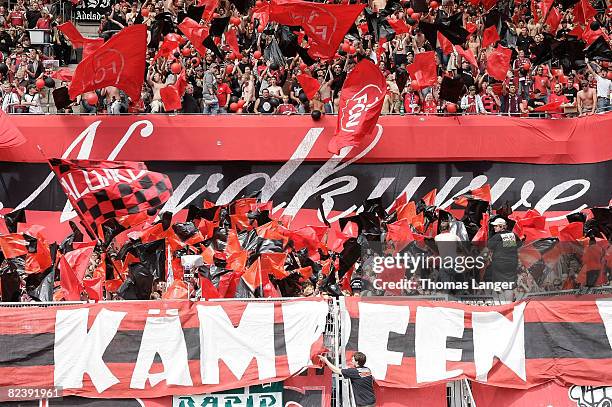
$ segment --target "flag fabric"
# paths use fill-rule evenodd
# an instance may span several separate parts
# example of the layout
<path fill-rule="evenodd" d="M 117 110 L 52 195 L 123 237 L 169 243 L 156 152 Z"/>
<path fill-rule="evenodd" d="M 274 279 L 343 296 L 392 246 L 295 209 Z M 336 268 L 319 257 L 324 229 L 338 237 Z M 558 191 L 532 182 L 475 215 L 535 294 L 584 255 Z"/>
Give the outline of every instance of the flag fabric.
<path fill-rule="evenodd" d="M 109 219 L 130 214 L 159 209 L 170 197 L 172 193 L 172 186 L 167 176 L 156 172 L 149 171 L 142 162 L 77 160 L 50 159 L 50 164 L 70 202 L 80 214 L 85 224 L 95 231 L 98 225 Z"/>
<path fill-rule="evenodd" d="M 496 26 L 490 26 L 484 30 L 483 34 L 482 45 L 481 43 L 482 48 L 486 48 L 490 45 L 492 45 L 499 41 L 500 39 Z"/>
<path fill-rule="evenodd" d="M 454 198 L 454 203 L 458 205 L 463 207 L 467 206 L 468 202 L 470 199 L 474 200 L 478 200 L 486 202 L 491 202 L 491 188 L 489 184 L 486 184 L 481 187 L 473 190 L 471 190 L 464 194 L 462 194 Z"/>
<path fill-rule="evenodd" d="M 471 66 L 478 67 L 478 65 L 474 55 L 471 49 L 464 49 L 459 45 L 455 45 L 454 47 L 458 54 L 463 58 L 469 62 Z"/>
<path fill-rule="evenodd" d="M 589 0 L 582 0 L 574 6 L 573 12 L 574 18 L 574 22 L 586 25 L 590 19 L 594 17 L 598 13 L 591 5 Z"/>
<path fill-rule="evenodd" d="M 8 114 L 3 111 L 0 111 L 0 149 L 17 147 L 26 143 L 27 140 L 21 132 L 12 122 Z"/>
<path fill-rule="evenodd" d="M 81 299 L 82 283 L 77 276 L 74 270 L 68 262 L 63 254 L 60 258 L 60 282 L 62 289 L 64 292 L 64 299 L 70 301 L 78 301 Z"/>
<path fill-rule="evenodd" d="M 562 101 L 554 101 L 538 107 L 533 110 L 536 112 L 559 112 L 560 108 L 563 103 Z"/>
<path fill-rule="evenodd" d="M 394 30 L 397 35 L 408 33 L 410 32 L 410 29 L 403 19 L 392 19 L 388 17 L 387 20 L 392 29 Z"/>
<path fill-rule="evenodd" d="M 325 60 L 334 58 L 340 44 L 348 31 L 359 15 L 364 9 L 366 5 L 323 4 L 303 1 L 275 0 L 270 3 L 269 20 L 291 26 L 299 25 L 303 28 L 311 43 L 308 53 L 312 58 L 320 58 Z"/>
<path fill-rule="evenodd" d="M 213 17 L 215 9 L 216 9 L 220 1 L 216 0 L 203 0 L 198 2 L 198 6 L 204 6 L 204 10 L 202 15 L 201 18 L 207 22 L 211 21 Z"/>
<path fill-rule="evenodd" d="M 80 94 L 109 86 L 114 86 L 124 91 L 134 101 L 140 100 L 140 94 L 144 80 L 146 50 L 147 44 L 147 26 L 138 24 L 126 28 L 122 30 L 94 52 L 79 63 L 75 71 L 74 76 L 69 88 L 70 97 L 74 98 Z"/>
<path fill-rule="evenodd" d="M 101 38 L 86 38 L 82 36 L 82 35 L 74 25 L 72 22 L 68 21 L 58 26 L 58 28 L 69 40 L 74 48 L 89 48 L 89 52 L 93 51 L 98 48 L 104 44 L 104 40 Z M 84 54 L 83 58 L 87 57 Z"/>
<path fill-rule="evenodd" d="M 312 100 L 315 95 L 320 89 L 320 84 L 318 80 L 307 74 L 298 74 L 297 79 L 305 94 L 309 100 Z"/>
<path fill-rule="evenodd" d="M 361 139 L 370 134 L 374 129 L 381 112 L 386 90 L 386 80 L 379 68 L 368 59 L 362 59 L 348 75 L 342 89 L 339 104 L 339 111 L 336 131 L 334 136 L 328 144 L 328 150 L 337 155 L 343 147 L 359 145 Z"/>
<path fill-rule="evenodd" d="M 206 57 L 206 48 L 203 44 L 203 41 L 209 36 L 209 32 L 208 28 L 199 24 L 191 18 L 187 17 L 177 26 L 185 35 L 189 40 L 196 50 L 202 57 Z"/>
<path fill-rule="evenodd" d="M 414 62 L 407 67 L 407 70 L 412 80 L 416 80 L 418 84 L 418 88 L 422 89 L 426 87 L 435 85 L 437 82 L 437 70 L 435 60 L 435 50 L 421 53 L 415 55 Z"/>
<path fill-rule="evenodd" d="M 185 76 L 185 69 L 179 74 L 175 83 L 164 87 L 160 89 L 160 93 L 164 107 L 166 111 L 178 110 L 182 108 L 182 104 L 181 101 L 186 89 L 187 82 Z"/>
<path fill-rule="evenodd" d="M 176 41 L 170 40 L 164 40 L 159 44 L 159 48 L 154 57 L 154 61 L 160 58 L 168 58 L 173 56 L 174 52 L 178 50 L 180 44 Z"/>
<path fill-rule="evenodd" d="M 230 46 L 231 50 L 236 54 L 240 54 L 240 49 L 238 43 L 238 42 L 235 29 L 228 29 L 224 34 L 226 43 Z"/>
<path fill-rule="evenodd" d="M 503 81 L 506 77 L 508 71 L 510 67 L 510 61 L 512 52 L 511 49 L 499 45 L 488 55 L 487 62 L 487 71 L 489 75 L 498 80 Z"/>
<path fill-rule="evenodd" d="M 440 48 L 441 48 L 444 55 L 448 55 L 452 53 L 453 51 L 453 44 L 440 32 L 437 33 L 437 38 Z"/>
<path fill-rule="evenodd" d="M 556 32 L 561 21 L 562 17 L 560 12 L 558 8 L 557 7 L 553 7 L 550 12 L 546 20 L 546 24 L 549 25 L 550 29 L 549 33 L 554 35 Z"/>

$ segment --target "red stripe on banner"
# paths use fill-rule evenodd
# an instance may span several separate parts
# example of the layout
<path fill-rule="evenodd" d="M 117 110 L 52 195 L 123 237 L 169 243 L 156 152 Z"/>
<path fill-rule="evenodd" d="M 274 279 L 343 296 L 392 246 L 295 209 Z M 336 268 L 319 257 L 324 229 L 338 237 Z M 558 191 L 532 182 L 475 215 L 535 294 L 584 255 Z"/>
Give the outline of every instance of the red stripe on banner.
<path fill-rule="evenodd" d="M 376 405 L 382 407 L 411 407 L 434 406 L 445 406 L 447 401 L 446 384 L 439 384 L 423 388 L 413 389 L 393 388 L 389 387 L 375 386 L 376 401 Z"/>
<path fill-rule="evenodd" d="M 183 116 L 178 127 L 173 116 L 63 116 L 59 117 L 14 115 L 10 118 L 28 140 L 23 146 L 0 151 L 0 161 L 33 162 L 46 162 L 37 145 L 41 147 L 47 157 L 62 157 L 78 135 L 93 137 L 92 149 L 87 159 L 106 159 L 117 146 L 119 160 L 146 161 L 287 161 L 301 143 L 309 143 L 306 139 L 307 133 L 314 143 L 306 159 L 310 161 L 327 161 L 331 156 L 326 147 L 335 132 L 336 116 L 326 116 L 316 123 L 308 116 L 281 117 L 235 116 L 230 120 L 222 116 Z M 376 144 L 360 162 L 454 161 L 501 161 L 525 163 L 572 164 L 608 161 L 612 156 L 612 146 L 607 137 L 612 131 L 612 115 L 595 115 L 580 118 L 559 120 L 514 118 L 497 116 L 467 116 L 445 117 L 419 116 L 386 116 L 379 119 L 381 139 L 373 143 L 375 132 L 350 154 L 363 151 L 371 144 Z M 78 144 L 66 157 L 75 159 L 81 148 Z"/>

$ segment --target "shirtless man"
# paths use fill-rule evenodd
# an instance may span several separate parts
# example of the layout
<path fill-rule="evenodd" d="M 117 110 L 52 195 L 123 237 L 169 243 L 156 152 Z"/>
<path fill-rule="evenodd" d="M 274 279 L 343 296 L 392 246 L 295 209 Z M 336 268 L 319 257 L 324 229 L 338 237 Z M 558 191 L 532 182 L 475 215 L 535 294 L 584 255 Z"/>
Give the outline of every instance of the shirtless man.
<path fill-rule="evenodd" d="M 159 113 L 162 111 L 163 105 L 160 92 L 161 88 L 166 87 L 162 81 L 161 76 L 158 72 L 154 72 L 153 68 L 151 66 L 148 71 L 147 78 L 147 82 L 153 91 L 153 95 L 151 105 L 151 113 Z"/>
<path fill-rule="evenodd" d="M 114 101 L 119 100 L 120 98 L 119 89 L 113 86 L 109 86 L 103 89 L 102 88 L 101 94 L 105 99 L 105 106 L 106 104 L 108 110 L 110 110 L 110 108 Z"/>
<path fill-rule="evenodd" d="M 332 108 L 333 110 L 333 105 L 332 92 L 331 85 L 334 77 L 330 74 L 331 79 L 326 81 L 326 74 L 323 74 L 323 70 L 319 71 L 319 75 L 318 79 L 321 86 L 320 87 L 319 91 L 321 99 L 324 105 L 324 112 L 328 114 L 333 113 Z"/>
<path fill-rule="evenodd" d="M 268 79 L 269 84 L 268 88 L 267 88 L 269 92 L 271 97 L 276 98 L 280 100 L 283 96 L 285 96 L 283 91 L 281 87 L 277 85 L 277 81 L 275 76 L 270 76 L 269 81 Z"/>
<path fill-rule="evenodd" d="M 584 79 L 581 83 L 581 90 L 577 94 L 577 109 L 580 116 L 590 114 L 594 114 L 596 109 L 597 102 L 597 98 L 595 90 L 589 86 L 589 82 Z"/>

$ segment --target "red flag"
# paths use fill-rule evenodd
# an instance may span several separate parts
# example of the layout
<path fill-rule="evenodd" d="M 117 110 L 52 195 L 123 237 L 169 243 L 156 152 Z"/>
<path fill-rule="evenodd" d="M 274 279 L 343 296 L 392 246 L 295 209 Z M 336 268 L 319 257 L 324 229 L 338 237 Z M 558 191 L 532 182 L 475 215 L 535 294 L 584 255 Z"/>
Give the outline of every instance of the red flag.
<path fill-rule="evenodd" d="M 491 202 L 491 189 L 489 184 L 486 184 L 481 187 L 470 191 L 464 194 L 462 194 L 454 198 L 454 204 L 465 207 L 468 203 L 468 199 L 472 199 L 479 200 L 487 202 Z"/>
<path fill-rule="evenodd" d="M 435 202 L 437 194 L 437 190 L 435 187 L 434 189 L 427 193 L 422 199 L 427 206 L 431 206 L 435 205 Z"/>
<path fill-rule="evenodd" d="M 489 55 L 487 59 L 487 71 L 489 75 L 498 80 L 503 81 L 506 77 L 508 70 L 510 66 L 510 61 L 512 52 L 511 49 L 498 45 Z"/>
<path fill-rule="evenodd" d="M 561 21 L 562 17 L 557 7 L 554 7 L 550 12 L 546 20 L 546 24 L 550 26 L 550 30 L 549 33 L 554 34 L 555 34 L 559 25 Z"/>
<path fill-rule="evenodd" d="M 318 80 L 307 74 L 299 74 L 297 77 L 299 83 L 306 95 L 309 100 L 312 100 L 316 93 L 320 88 L 320 84 Z"/>
<path fill-rule="evenodd" d="M 584 33 L 584 32 L 583 28 L 579 25 L 576 25 L 568 34 L 568 35 L 573 36 L 580 38 L 582 38 Z"/>
<path fill-rule="evenodd" d="M 482 0 L 482 3 L 486 11 L 490 10 L 497 2 L 497 0 Z"/>
<path fill-rule="evenodd" d="M 261 267 L 264 272 L 268 274 L 272 274 L 276 279 L 282 279 L 288 276 L 290 274 L 285 269 L 284 265 L 287 257 L 287 253 L 262 253 L 260 256 Z"/>
<path fill-rule="evenodd" d="M 500 38 L 496 26 L 490 26 L 484 30 L 482 44 L 481 43 L 482 48 L 486 48 L 490 45 L 492 45 L 498 41 L 500 40 Z"/>
<path fill-rule="evenodd" d="M 64 298 L 69 301 L 79 301 L 81 298 L 82 285 L 80 280 L 77 277 L 74 271 L 67 261 L 65 257 L 61 255 L 60 260 L 60 282 L 61 286 L 65 293 Z"/>
<path fill-rule="evenodd" d="M 177 26 L 185 35 L 189 40 L 194 47 L 202 57 L 206 57 L 206 49 L 202 44 L 205 39 L 209 36 L 209 31 L 207 27 L 199 25 L 197 22 L 188 17 L 187 17 Z"/>
<path fill-rule="evenodd" d="M 559 235 L 560 241 L 564 242 L 564 241 L 568 242 L 575 241 L 583 236 L 583 223 L 579 222 L 572 222 L 559 229 Z"/>
<path fill-rule="evenodd" d="M 125 91 L 128 96 L 134 101 L 140 100 L 140 94 L 144 80 L 146 50 L 147 44 L 147 30 L 146 25 L 138 24 L 126 28 L 122 30 L 92 54 L 80 62 L 77 67 L 72 81 L 69 88 L 69 94 L 72 99 L 80 94 L 108 86 L 115 86 Z"/>
<path fill-rule="evenodd" d="M 28 254 L 27 242 L 21 233 L 13 233 L 1 236 L 0 237 L 0 248 L 5 258 L 10 259 L 24 255 Z"/>
<path fill-rule="evenodd" d="M 462 46 L 456 45 L 454 47 L 457 52 L 463 59 L 467 60 L 470 64 L 471 65 L 475 67 L 479 67 L 478 66 L 477 62 L 473 53 L 470 48 L 466 50 L 461 47 Z"/>
<path fill-rule="evenodd" d="M 560 108 L 563 103 L 562 101 L 556 101 L 554 102 L 548 103 L 542 106 L 540 106 L 534 109 L 534 111 L 539 112 L 559 112 Z"/>
<path fill-rule="evenodd" d="M 477 31 L 478 27 L 475 23 L 471 22 L 467 22 L 465 27 L 467 31 L 471 34 L 472 34 Z"/>
<path fill-rule="evenodd" d="M 85 51 L 92 52 L 104 44 L 104 40 L 101 38 L 94 38 L 92 39 L 83 37 L 76 27 L 74 26 L 72 22 L 68 21 L 58 26 L 58 28 L 69 40 L 74 48 L 84 48 L 84 52 L 83 59 L 86 58 Z"/>
<path fill-rule="evenodd" d="M 202 19 L 208 22 L 212 20 L 214 13 L 215 10 L 218 6 L 219 1 L 217 0 L 203 0 L 198 2 L 199 7 L 203 6 L 205 7 L 204 11 L 202 15 Z"/>
<path fill-rule="evenodd" d="M 295 0 L 275 0 L 270 3 L 270 20 L 291 26 L 299 25 L 303 28 L 311 42 L 311 46 L 308 51 L 309 55 L 314 58 L 333 59 L 341 42 L 355 20 L 364 9 L 365 5 L 324 4 Z"/>
<path fill-rule="evenodd" d="M 258 29 L 259 30 L 263 31 L 263 28 L 267 26 L 270 16 L 270 4 L 266 2 L 261 2 L 263 3 L 261 6 L 253 8 L 253 12 L 251 20 L 254 24 L 256 18 L 259 22 Z M 298 40 L 298 45 L 301 45 L 301 40 Z M 302 37 L 303 40 L 303 34 Z"/>
<path fill-rule="evenodd" d="M 222 297 L 217 289 L 209 279 L 205 277 L 200 276 L 199 278 L 201 290 L 201 297 L 207 300 L 211 299 L 222 298 Z M 233 273 L 226 273 L 230 275 Z"/>
<path fill-rule="evenodd" d="M 370 134 L 374 129 L 381 112 L 386 90 L 386 80 L 379 68 L 368 59 L 362 59 L 348 75 L 344 83 L 340 96 L 338 120 L 335 134 L 328 144 L 328 150 L 337 155 L 343 147 L 359 145 L 362 138 Z"/>
<path fill-rule="evenodd" d="M 168 85 L 160 89 L 160 93 L 164 107 L 166 111 L 178 110 L 182 108 L 181 99 L 185 92 L 186 85 L 187 83 L 185 77 L 185 71 L 183 70 L 179 75 L 176 82 L 174 84 Z"/>
<path fill-rule="evenodd" d="M 411 32 L 410 31 L 410 29 L 404 20 L 398 19 L 400 20 L 388 18 L 387 16 L 387 20 L 389 24 L 394 31 L 398 35 Z"/>
<path fill-rule="evenodd" d="M 415 240 L 410 229 L 410 221 L 403 219 L 387 225 L 387 231 L 386 240 L 387 242 L 392 241 L 393 243 L 393 254 L 397 253 L 407 246 L 411 242 Z"/>
<path fill-rule="evenodd" d="M 542 12 L 542 16 L 544 19 L 547 15 L 549 10 L 553 4 L 554 2 L 554 0 L 542 0 L 540 4 L 540 7 Z"/>
<path fill-rule="evenodd" d="M 90 300 L 99 301 L 103 300 L 103 291 L 104 279 L 101 277 L 96 277 L 98 278 L 86 279 L 83 280 L 83 286 Z"/>
<path fill-rule="evenodd" d="M 175 280 L 168 286 L 166 291 L 161 297 L 166 300 L 171 299 L 189 299 L 189 293 L 188 284 L 183 281 L 179 280 Z"/>
<path fill-rule="evenodd" d="M 416 80 L 420 89 L 437 84 L 437 73 L 435 59 L 435 51 L 430 51 L 421 53 L 415 55 L 413 63 L 407 67 L 407 70 L 410 75 L 411 79 Z"/>
<path fill-rule="evenodd" d="M 68 68 L 61 68 L 56 71 L 54 71 L 51 75 L 52 78 L 64 81 L 70 82 L 73 78 L 74 72 L 72 69 Z"/>
<path fill-rule="evenodd" d="M 154 57 L 154 61 L 161 57 L 166 58 L 173 56 L 175 50 L 179 47 L 179 43 L 176 41 L 169 40 L 165 40 L 160 43 L 159 48 L 157 52 Z"/>
<path fill-rule="evenodd" d="M 398 196 L 389 209 L 388 213 L 393 213 L 395 209 L 396 210 L 397 210 L 408 202 L 407 200 L 407 196 L 406 192 L 404 192 L 399 196 Z"/>
<path fill-rule="evenodd" d="M 226 43 L 227 43 L 235 54 L 239 54 L 240 50 L 236 34 L 236 31 L 232 29 L 228 29 L 224 34 Z"/>
<path fill-rule="evenodd" d="M 488 213 L 484 213 L 482 219 L 480 223 L 480 227 L 472 240 L 475 243 L 481 245 L 486 245 L 488 240 L 489 220 L 490 216 Z"/>
<path fill-rule="evenodd" d="M 405 219 L 410 222 L 411 222 L 414 217 L 416 217 L 416 206 L 414 201 L 411 201 L 406 204 L 398 208 L 397 213 L 397 219 L 400 220 Z"/>
<path fill-rule="evenodd" d="M 452 53 L 453 51 L 453 45 L 442 33 L 438 31 L 437 35 L 437 39 L 441 49 L 444 55 L 448 55 Z"/>
<path fill-rule="evenodd" d="M 573 12 L 574 18 L 574 22 L 586 25 L 589 20 L 597 14 L 597 12 L 591 5 L 589 0 L 582 0 L 574 6 Z"/>

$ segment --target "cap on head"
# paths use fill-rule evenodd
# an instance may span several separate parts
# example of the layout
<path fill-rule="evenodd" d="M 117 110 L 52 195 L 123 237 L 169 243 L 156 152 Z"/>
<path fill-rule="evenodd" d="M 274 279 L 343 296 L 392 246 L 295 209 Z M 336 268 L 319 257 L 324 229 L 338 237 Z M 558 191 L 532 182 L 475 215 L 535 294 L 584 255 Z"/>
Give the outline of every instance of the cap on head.
<path fill-rule="evenodd" d="M 491 225 L 496 226 L 506 225 L 507 224 L 505 220 L 503 218 L 499 217 L 500 218 L 497 218 L 491 222 Z"/>

